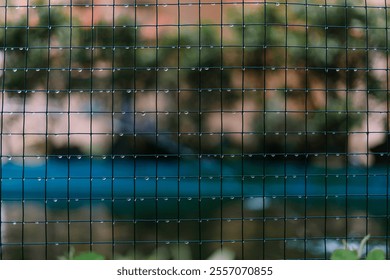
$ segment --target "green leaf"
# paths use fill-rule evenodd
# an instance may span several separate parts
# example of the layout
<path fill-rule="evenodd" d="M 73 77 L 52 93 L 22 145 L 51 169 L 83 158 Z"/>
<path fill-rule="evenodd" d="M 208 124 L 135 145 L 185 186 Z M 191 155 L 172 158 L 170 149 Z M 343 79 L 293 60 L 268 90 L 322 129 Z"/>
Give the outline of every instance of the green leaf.
<path fill-rule="evenodd" d="M 82 253 L 74 257 L 73 260 L 104 260 L 104 256 L 100 254 L 92 252 L 84 252 L 86 253 Z"/>
<path fill-rule="evenodd" d="M 358 254 L 356 250 L 350 251 L 352 250 L 344 249 L 338 249 L 334 251 L 331 256 L 331 260 L 358 260 Z"/>
<path fill-rule="evenodd" d="M 382 250 L 378 249 L 374 249 L 369 252 L 368 253 L 366 259 L 369 260 L 384 260 L 386 259 L 385 252 Z"/>

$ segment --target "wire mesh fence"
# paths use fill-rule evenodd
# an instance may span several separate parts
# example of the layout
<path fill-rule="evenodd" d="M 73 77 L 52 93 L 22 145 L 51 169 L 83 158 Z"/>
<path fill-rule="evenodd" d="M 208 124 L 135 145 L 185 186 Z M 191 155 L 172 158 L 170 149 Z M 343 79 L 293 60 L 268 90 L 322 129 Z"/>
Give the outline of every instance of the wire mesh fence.
<path fill-rule="evenodd" d="M 372 235 L 366 248 L 381 247 L 388 257 L 389 215 L 389 104 L 388 9 L 386 1 L 313 0 L 309 1 L 157 0 L 4 0 L 0 3 L 1 165 L 1 228 L 0 251 L 2 259 L 54 259 L 83 251 L 98 252 L 108 258 L 206 259 L 218 252 L 220 257 L 242 259 L 324 259 L 345 240 L 351 247 L 366 235 Z"/>

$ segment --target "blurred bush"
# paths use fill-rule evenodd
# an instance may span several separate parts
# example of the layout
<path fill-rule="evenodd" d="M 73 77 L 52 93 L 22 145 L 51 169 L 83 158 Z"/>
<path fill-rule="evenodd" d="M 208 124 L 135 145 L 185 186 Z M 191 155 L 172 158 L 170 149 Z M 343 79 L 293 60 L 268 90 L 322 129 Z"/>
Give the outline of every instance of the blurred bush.
<path fill-rule="evenodd" d="M 47 92 L 49 99 L 69 98 L 68 94 L 91 94 L 87 102 L 100 104 L 89 108 L 96 113 L 114 112 L 114 117 L 108 113 L 107 118 L 114 118 L 111 138 L 104 152 L 123 153 L 159 153 L 191 151 L 195 153 L 305 153 L 347 153 L 349 132 L 367 120 L 369 110 L 387 102 L 387 52 L 388 36 L 387 10 L 379 7 L 367 7 L 356 1 L 336 1 L 331 5 L 298 3 L 292 4 L 265 3 L 261 4 L 249 3 L 243 6 L 226 5 L 223 26 L 203 19 L 201 26 L 178 26 L 164 33 L 138 19 L 121 14 L 110 23 L 100 19 L 92 26 L 86 26 L 68 12 L 41 4 L 25 15 L 6 20 L 0 32 L 0 45 L 3 51 L 4 69 L 1 81 L 3 91 L 22 99 L 31 91 Z M 37 22 L 31 23 L 33 12 L 38 17 Z"/>

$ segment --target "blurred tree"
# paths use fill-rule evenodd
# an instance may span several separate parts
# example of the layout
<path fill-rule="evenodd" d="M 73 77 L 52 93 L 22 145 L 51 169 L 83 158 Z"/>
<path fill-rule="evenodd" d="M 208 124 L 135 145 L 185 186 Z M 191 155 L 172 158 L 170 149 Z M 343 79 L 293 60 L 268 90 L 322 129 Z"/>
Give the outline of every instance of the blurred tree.
<path fill-rule="evenodd" d="M 259 106 L 259 110 L 276 111 L 286 114 L 291 113 L 287 116 L 279 116 L 257 124 L 259 132 L 269 129 L 286 133 L 296 132 L 302 121 L 306 122 L 306 128 L 300 128 L 314 135 L 307 138 L 302 137 L 293 141 L 289 137 L 284 141 L 271 134 L 263 141 L 265 150 L 272 145 L 274 151 L 317 152 L 346 152 L 348 132 L 352 126 L 362 121 L 364 115 L 356 112 L 366 112 L 368 101 L 357 100 L 362 96 L 354 93 L 364 91 L 367 95 L 366 100 L 371 97 L 379 102 L 385 101 L 387 84 L 379 72 L 384 71 L 374 63 L 387 57 L 386 10 L 381 8 L 371 8 L 357 2 L 336 1 L 333 5 L 310 5 L 298 3 L 294 5 L 267 3 L 256 9 L 249 9 L 241 20 L 245 22 L 245 27 L 237 30 L 236 38 L 244 37 L 245 53 L 245 65 L 251 75 L 258 77 L 259 87 L 271 92 L 274 88 L 283 95 L 277 102 L 272 102 L 273 94 L 265 94 L 264 104 Z"/>
<path fill-rule="evenodd" d="M 266 3 L 246 8 L 244 13 L 239 13 L 232 5 L 224 9 L 233 28 L 227 28 L 202 20 L 202 26 L 179 26 L 176 30 L 151 39 L 144 35 L 131 16 L 120 16 L 109 23 L 102 20 L 91 26 L 83 26 L 65 11 L 41 4 L 22 17 L 7 21 L 0 35 L 0 45 L 4 53 L 3 89 L 19 97 L 31 90 L 62 92 L 64 95 L 49 95 L 53 98 L 76 92 L 104 92 L 108 94 L 90 95 L 94 102 L 98 101 L 104 108 L 91 107 L 95 110 L 121 112 L 114 116 L 114 132 L 128 137 L 114 137 L 118 145 L 114 153 L 135 152 L 149 139 L 164 152 L 170 141 L 177 143 L 180 132 L 187 134 L 180 141 L 198 152 L 215 153 L 221 150 L 220 146 L 225 144 L 224 151 L 240 152 L 242 142 L 233 139 L 241 131 L 257 134 L 257 143 L 251 142 L 254 147 L 247 149 L 256 152 L 346 152 L 348 132 L 352 126 L 361 122 L 367 114 L 368 99 L 381 103 L 387 100 L 387 70 L 377 65 L 387 59 L 387 10 L 361 5 L 357 2 L 339 0 L 330 5 L 295 3 Z M 222 110 L 235 110 L 241 106 L 255 110 L 245 115 L 245 127 L 230 127 L 232 138 L 227 134 L 221 137 L 229 122 L 225 120 Z M 146 132 L 150 135 L 140 142 L 136 151 L 130 149 L 136 132 Z M 199 143 L 199 133 L 208 132 L 221 135 Z M 134 115 L 143 108 L 153 109 L 142 121 Z M 170 136 L 168 141 L 159 144 L 156 135 L 160 131 Z M 242 94 L 248 88 L 257 90 L 255 94 Z M 248 122 L 249 116 L 255 116 L 252 122 Z M 153 102 L 147 98 L 154 94 Z M 366 101 L 360 99 L 364 92 Z M 37 21 L 32 21 L 35 12 Z M 149 152 L 161 151 L 156 148 Z"/>

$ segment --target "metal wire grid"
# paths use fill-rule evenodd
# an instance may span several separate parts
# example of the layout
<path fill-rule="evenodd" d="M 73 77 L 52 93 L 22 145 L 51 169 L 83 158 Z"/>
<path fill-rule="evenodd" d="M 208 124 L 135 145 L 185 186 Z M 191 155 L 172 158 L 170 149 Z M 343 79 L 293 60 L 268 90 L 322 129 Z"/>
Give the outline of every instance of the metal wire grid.
<path fill-rule="evenodd" d="M 232 250 L 236 258 L 280 258 L 287 259 L 328 258 L 330 252 L 343 238 L 351 244 L 368 234 L 372 235 L 369 246 L 388 247 L 388 94 L 388 18 L 387 3 L 336 1 L 257 2 L 125 1 L 6 1 L 0 8 L 2 23 L 2 108 L 1 113 L 2 189 L 1 258 L 55 258 L 69 254 L 74 249 L 102 252 L 108 258 L 147 258 L 207 258 L 216 250 Z M 234 194 L 226 195 L 224 190 L 233 181 L 240 187 Z M 164 186 L 175 186 L 177 195 L 163 194 Z M 198 189 L 198 195 L 179 195 L 194 186 Z M 155 189 L 150 196 L 137 196 L 143 188 Z M 130 191 L 115 193 L 121 181 Z M 206 194 L 209 188 L 220 189 L 219 195 Z M 19 190 L 19 196 L 9 195 L 10 186 Z M 98 186 L 105 189 L 104 195 L 93 193 Z M 374 146 L 372 136 L 379 136 L 381 142 Z M 254 186 L 257 192 L 247 196 L 246 191 Z M 62 194 L 55 193 L 57 187 L 63 190 Z M 88 191 L 78 195 L 77 189 Z M 313 184 L 321 190 L 313 191 Z"/>

